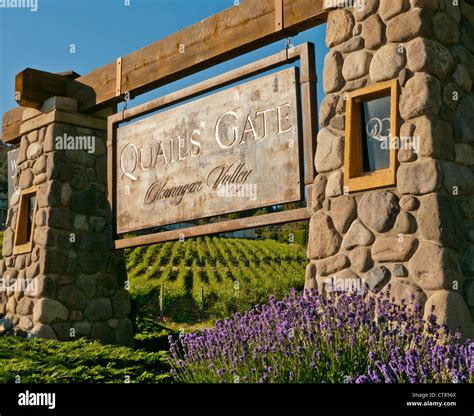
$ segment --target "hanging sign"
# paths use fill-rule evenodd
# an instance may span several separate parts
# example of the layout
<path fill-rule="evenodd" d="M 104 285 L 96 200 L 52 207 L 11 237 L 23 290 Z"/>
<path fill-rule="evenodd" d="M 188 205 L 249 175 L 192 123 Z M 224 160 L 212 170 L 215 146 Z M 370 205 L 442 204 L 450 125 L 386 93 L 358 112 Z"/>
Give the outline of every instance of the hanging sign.
<path fill-rule="evenodd" d="M 262 207 L 277 205 L 301 200 L 301 167 L 300 162 L 297 69 L 293 67 L 215 93 L 117 128 L 116 139 L 115 168 L 116 172 L 115 191 L 117 211 L 117 234 L 124 233 Z"/>

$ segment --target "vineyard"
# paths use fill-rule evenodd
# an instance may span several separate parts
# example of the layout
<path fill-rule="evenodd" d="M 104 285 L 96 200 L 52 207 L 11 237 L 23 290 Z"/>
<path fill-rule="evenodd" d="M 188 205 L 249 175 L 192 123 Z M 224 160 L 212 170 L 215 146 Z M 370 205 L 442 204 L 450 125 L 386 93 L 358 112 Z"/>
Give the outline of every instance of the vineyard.
<path fill-rule="evenodd" d="M 130 291 L 135 310 L 139 310 L 141 315 L 160 316 L 169 317 L 176 321 L 194 321 L 211 318 L 223 318 L 235 312 L 250 309 L 253 305 L 267 300 L 270 295 L 280 298 L 286 295 L 290 288 L 302 289 L 304 282 L 304 272 L 306 261 L 306 255 L 302 246 L 283 244 L 271 240 L 257 241 L 205 237 L 178 242 L 170 242 L 126 251 L 128 276 L 130 283 Z"/>

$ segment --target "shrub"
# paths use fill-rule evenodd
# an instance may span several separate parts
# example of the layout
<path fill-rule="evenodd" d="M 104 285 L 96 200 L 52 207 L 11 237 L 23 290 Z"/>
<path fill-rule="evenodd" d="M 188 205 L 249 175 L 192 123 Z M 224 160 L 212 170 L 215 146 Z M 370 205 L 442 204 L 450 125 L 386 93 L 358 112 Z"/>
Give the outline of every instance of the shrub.
<path fill-rule="evenodd" d="M 298 295 L 294 291 L 281 302 L 271 297 L 267 305 L 259 306 L 244 314 L 235 314 L 232 318 L 217 322 L 215 328 L 198 333 L 182 335 L 175 341 L 171 335 L 172 373 L 178 382 L 198 383 L 202 382 L 293 383 L 325 382 L 336 383 L 424 383 L 473 382 L 474 367 L 473 362 L 474 343 L 471 339 L 461 344 L 459 334 L 451 336 L 447 327 L 438 326 L 432 316 L 428 322 L 423 322 L 419 305 L 398 306 L 389 302 L 389 295 L 371 296 L 343 293 L 326 298 L 307 291 L 306 296 Z"/>
<path fill-rule="evenodd" d="M 169 348 L 168 337 L 169 335 L 178 333 L 178 331 L 173 330 L 159 322 L 152 316 L 147 316 L 140 312 L 135 316 L 134 323 L 135 336 L 134 339 L 134 348 L 151 352 L 165 351 Z"/>
<path fill-rule="evenodd" d="M 9 336 L 0 338 L 0 383 L 16 383 L 19 375 L 21 383 L 123 383 L 129 380 L 132 383 L 153 383 L 170 381 L 168 360 L 166 352 L 147 352 L 124 347 L 112 346 L 84 340 L 79 340 L 71 342 L 62 342 L 38 339 L 28 339 Z"/>

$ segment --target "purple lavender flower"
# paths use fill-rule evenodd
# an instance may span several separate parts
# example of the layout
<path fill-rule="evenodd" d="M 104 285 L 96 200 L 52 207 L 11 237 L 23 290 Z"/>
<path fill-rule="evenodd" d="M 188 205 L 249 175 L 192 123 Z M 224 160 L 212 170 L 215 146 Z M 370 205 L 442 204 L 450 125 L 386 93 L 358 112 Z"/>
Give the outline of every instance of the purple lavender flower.
<path fill-rule="evenodd" d="M 171 360 L 174 378 L 181 382 L 234 382 L 235 377 L 245 383 L 305 382 L 332 383 L 352 382 L 363 383 L 474 382 L 474 340 L 460 341 L 460 335 L 450 335 L 446 325 L 438 325 L 433 315 L 426 322 L 421 319 L 421 308 L 408 308 L 406 304 L 394 305 L 385 292 L 369 298 L 361 294 L 333 294 L 328 298 L 321 296 L 315 291 L 306 291 L 304 296 L 293 291 L 280 302 L 271 297 L 266 305 L 259 305 L 247 312 L 216 323 L 213 329 L 192 334 L 180 335 L 178 340 L 170 339 Z"/>

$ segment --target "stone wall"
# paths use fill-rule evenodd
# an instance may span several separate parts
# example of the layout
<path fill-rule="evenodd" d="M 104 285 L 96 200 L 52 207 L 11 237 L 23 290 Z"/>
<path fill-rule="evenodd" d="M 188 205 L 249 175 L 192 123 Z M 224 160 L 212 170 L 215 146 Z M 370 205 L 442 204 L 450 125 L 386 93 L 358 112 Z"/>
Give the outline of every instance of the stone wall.
<path fill-rule="evenodd" d="M 326 42 L 330 50 L 324 62 L 324 87 L 326 96 L 320 107 L 321 130 L 318 135 L 315 162 L 317 173 L 313 188 L 308 255 L 310 262 L 307 269 L 306 287 L 327 291 L 328 277 L 333 277 L 344 287 L 343 283 L 362 282 L 371 290 L 389 290 L 396 302 L 413 297 L 425 309 L 425 317 L 434 307 L 439 321 L 447 320 L 453 329 L 460 326 L 465 334 L 473 336 L 474 296 L 474 96 L 472 87 L 474 78 L 474 1 L 460 1 L 457 7 L 452 0 L 367 0 L 364 9 L 337 9 L 329 13 Z M 346 92 L 389 79 L 398 79 L 400 86 L 400 137 L 419 139 L 419 146 L 411 146 L 409 138 L 398 154 L 397 186 L 392 188 L 355 193 L 343 188 L 343 165 Z"/>
<path fill-rule="evenodd" d="M 74 100 L 54 98 L 41 110 L 25 110 L 22 128 L 33 129 L 22 137 L 17 162 L 18 170 L 13 182 L 17 188 L 11 198 L 3 246 L 3 259 L 0 263 L 0 271 L 3 282 L 0 294 L 0 332 L 22 336 L 68 340 L 85 337 L 123 345 L 131 345 L 133 341 L 132 323 L 127 317 L 130 311 L 129 295 L 124 286 L 126 275 L 123 261 L 110 250 L 111 220 L 106 193 L 106 120 L 74 113 L 77 106 Z M 40 185 L 32 252 L 13 256 L 14 236 L 18 213 L 20 192 L 35 185 Z M 94 138 L 94 149 L 79 150 L 80 142 L 70 142 L 72 147 L 62 148 L 58 137 L 76 139 L 81 136 Z"/>

